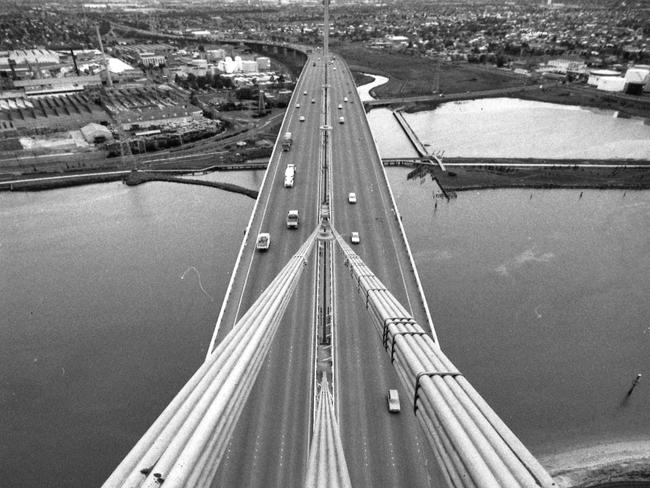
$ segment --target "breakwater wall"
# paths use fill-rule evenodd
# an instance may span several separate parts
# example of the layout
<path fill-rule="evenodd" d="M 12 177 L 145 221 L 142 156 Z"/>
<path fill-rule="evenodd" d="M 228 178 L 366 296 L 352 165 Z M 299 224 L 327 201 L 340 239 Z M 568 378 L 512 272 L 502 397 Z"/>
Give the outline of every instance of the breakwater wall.
<path fill-rule="evenodd" d="M 241 186 L 229 183 L 207 181 L 153 173 L 137 172 L 132 172 L 125 176 L 123 181 L 129 186 L 133 186 L 148 182 L 155 181 L 169 182 L 212 187 L 231 192 L 242 194 L 257 200 L 258 191 L 249 189 Z"/>

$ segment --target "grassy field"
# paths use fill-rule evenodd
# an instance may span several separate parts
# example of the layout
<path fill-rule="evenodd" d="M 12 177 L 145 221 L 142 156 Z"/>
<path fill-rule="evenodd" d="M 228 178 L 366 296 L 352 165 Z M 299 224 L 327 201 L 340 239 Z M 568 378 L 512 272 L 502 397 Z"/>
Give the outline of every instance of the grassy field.
<path fill-rule="evenodd" d="M 364 72 L 386 76 L 391 79 L 388 83 L 375 89 L 376 95 L 380 98 L 432 94 L 436 68 L 435 62 L 429 58 L 419 57 L 397 53 L 391 53 L 367 48 L 359 44 L 338 44 L 331 49 L 340 54 L 348 63 L 355 74 Z M 439 82 L 440 92 L 449 93 L 495 89 L 522 85 L 522 78 L 508 73 L 485 69 L 477 65 L 450 63 L 443 63 L 440 67 L 440 78 Z"/>
<path fill-rule="evenodd" d="M 371 81 L 364 73 L 378 74 L 391 78 L 387 83 L 374 89 L 373 93 L 378 98 L 391 98 L 432 94 L 436 67 L 433 60 L 417 56 L 369 49 L 360 44 L 348 44 L 335 45 L 332 50 L 343 56 L 350 66 L 358 85 Z M 565 85 L 543 90 L 522 92 L 504 96 L 555 103 L 593 107 L 618 111 L 628 115 L 646 118 L 650 117 L 650 97 L 645 96 L 635 100 L 591 89 L 579 88 Z M 441 92 L 447 94 L 462 93 L 513 87 L 520 87 L 524 84 L 536 85 L 540 81 L 533 81 L 510 72 L 479 64 L 455 63 L 443 63 L 440 67 L 439 87 Z M 415 111 L 432 109 L 441 102 L 437 101 L 422 102 L 408 109 Z"/>

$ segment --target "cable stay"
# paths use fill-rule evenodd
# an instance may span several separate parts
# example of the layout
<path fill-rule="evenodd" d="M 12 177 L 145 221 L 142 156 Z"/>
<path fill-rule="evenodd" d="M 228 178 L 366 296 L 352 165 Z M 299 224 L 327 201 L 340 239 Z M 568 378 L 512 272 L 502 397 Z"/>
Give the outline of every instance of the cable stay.
<path fill-rule="evenodd" d="M 270 348 L 281 320 L 314 247 L 318 231 L 314 231 L 254 303 L 195 373 L 105 482 L 102 488 L 156 488 L 164 483 L 165 488 L 196 487 L 210 486 L 259 371 Z"/>
<path fill-rule="evenodd" d="M 344 453 L 338 422 L 335 411 L 333 397 L 327 379 L 327 375 L 323 375 L 319 388 L 313 429 L 305 487 L 310 488 L 352 488 Z"/>
<path fill-rule="evenodd" d="M 552 478 L 445 355 L 440 348 L 336 231 L 331 229 L 345 257 L 345 263 L 366 308 L 405 390 L 409 392 L 411 406 L 435 453 L 448 486 L 455 488 L 505 488 L 538 487 L 549 488 L 557 486 Z"/>

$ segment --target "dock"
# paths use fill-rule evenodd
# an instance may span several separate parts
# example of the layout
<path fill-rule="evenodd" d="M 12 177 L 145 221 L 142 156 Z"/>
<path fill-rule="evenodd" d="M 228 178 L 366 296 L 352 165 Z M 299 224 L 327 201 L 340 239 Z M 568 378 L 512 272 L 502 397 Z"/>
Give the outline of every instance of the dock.
<path fill-rule="evenodd" d="M 437 156 L 430 153 L 405 119 L 402 112 L 397 110 L 392 113 L 402 128 L 405 134 L 421 158 L 423 158 L 429 161 L 433 164 L 434 161 L 439 166 L 442 171 L 446 171 L 441 159 Z"/>

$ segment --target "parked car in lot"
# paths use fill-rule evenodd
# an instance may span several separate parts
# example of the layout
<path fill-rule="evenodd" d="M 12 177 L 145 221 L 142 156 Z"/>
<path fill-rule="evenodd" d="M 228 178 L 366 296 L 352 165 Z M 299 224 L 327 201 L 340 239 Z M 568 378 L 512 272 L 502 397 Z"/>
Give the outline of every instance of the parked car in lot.
<path fill-rule="evenodd" d="M 401 409 L 398 390 L 394 389 L 388 389 L 387 400 L 388 411 L 391 413 L 399 413 Z"/>
<path fill-rule="evenodd" d="M 355 244 L 359 244 L 360 242 L 360 237 L 358 232 L 352 232 L 351 235 L 351 243 Z"/>
<path fill-rule="evenodd" d="M 344 102 L 348 103 L 346 102 L 348 102 L 348 97 L 344 97 Z"/>
<path fill-rule="evenodd" d="M 343 116 L 342 116 L 340 117 L 339 118 L 339 123 L 342 124 L 346 121 L 345 120 Z"/>
<path fill-rule="evenodd" d="M 338 104 L 338 108 L 340 111 L 343 107 L 342 104 Z"/>
<path fill-rule="evenodd" d="M 262 251 L 268 250 L 270 246 L 270 234 L 268 233 L 260 233 L 257 238 L 256 245 L 256 249 Z"/>
<path fill-rule="evenodd" d="M 312 98 L 311 101 L 312 105 L 313 104 L 316 102 L 314 98 Z"/>
<path fill-rule="evenodd" d="M 300 116 L 299 119 L 300 122 L 304 122 L 305 120 L 305 116 Z"/>
<path fill-rule="evenodd" d="M 306 91 L 304 91 L 303 95 L 306 96 L 307 96 L 308 92 Z"/>
<path fill-rule="evenodd" d="M 296 103 L 295 109 L 296 107 L 297 109 L 300 108 L 300 103 Z"/>
<path fill-rule="evenodd" d="M 352 192 L 348 194 L 348 202 L 352 204 L 358 203 L 357 202 L 357 198 L 356 193 Z"/>

